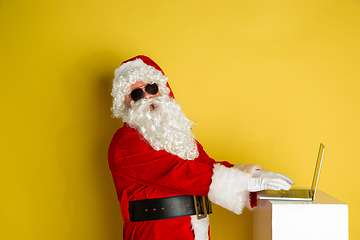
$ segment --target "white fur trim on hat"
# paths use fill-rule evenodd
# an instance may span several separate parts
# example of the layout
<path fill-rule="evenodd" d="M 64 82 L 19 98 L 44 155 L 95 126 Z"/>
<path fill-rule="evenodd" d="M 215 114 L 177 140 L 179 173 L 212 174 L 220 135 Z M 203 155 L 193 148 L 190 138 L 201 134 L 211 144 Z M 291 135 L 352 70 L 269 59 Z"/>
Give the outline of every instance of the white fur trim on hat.
<path fill-rule="evenodd" d="M 234 168 L 228 168 L 218 163 L 214 165 L 213 172 L 212 182 L 208 193 L 208 197 L 210 201 L 227 209 L 237 214 L 241 213 L 244 206 L 246 206 L 249 201 L 249 193 L 247 189 L 248 182 L 251 177 L 251 174 L 238 170 Z"/>
<path fill-rule="evenodd" d="M 158 70 L 154 67 L 146 64 L 139 58 L 135 59 L 135 60 L 123 63 L 120 67 L 115 70 L 115 76 L 113 82 L 113 86 L 111 94 L 113 98 L 113 105 L 111 109 L 114 117 L 118 118 L 122 117 L 125 112 L 127 108 L 124 101 L 126 96 L 131 93 L 129 91 L 131 85 L 139 81 L 147 83 L 154 83 L 158 84 L 160 93 L 163 95 L 167 95 L 170 93 L 170 89 L 166 85 L 168 78 L 162 74 L 162 72 Z"/>

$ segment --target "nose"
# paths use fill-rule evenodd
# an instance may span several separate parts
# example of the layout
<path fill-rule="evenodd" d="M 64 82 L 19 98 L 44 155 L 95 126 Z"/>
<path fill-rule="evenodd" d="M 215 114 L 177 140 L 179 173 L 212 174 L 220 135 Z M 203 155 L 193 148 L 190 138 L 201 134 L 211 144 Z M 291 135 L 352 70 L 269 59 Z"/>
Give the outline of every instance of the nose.
<path fill-rule="evenodd" d="M 148 99 L 153 97 L 155 95 L 150 94 L 145 91 L 144 92 L 143 90 L 144 94 L 143 98 Z"/>

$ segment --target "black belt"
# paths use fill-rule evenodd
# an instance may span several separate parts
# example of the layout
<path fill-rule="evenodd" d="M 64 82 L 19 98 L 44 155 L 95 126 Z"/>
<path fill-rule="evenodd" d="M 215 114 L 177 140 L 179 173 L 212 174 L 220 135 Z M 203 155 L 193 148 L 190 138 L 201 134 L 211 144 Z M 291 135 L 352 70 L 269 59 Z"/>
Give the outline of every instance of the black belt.
<path fill-rule="evenodd" d="M 129 213 L 131 222 L 141 221 L 158 220 L 160 219 L 173 218 L 193 215 L 197 215 L 198 219 L 204 218 L 208 214 L 212 213 L 212 209 L 211 204 L 207 197 L 199 196 L 185 195 L 180 196 L 161 198 L 143 200 L 133 201 L 129 201 Z"/>

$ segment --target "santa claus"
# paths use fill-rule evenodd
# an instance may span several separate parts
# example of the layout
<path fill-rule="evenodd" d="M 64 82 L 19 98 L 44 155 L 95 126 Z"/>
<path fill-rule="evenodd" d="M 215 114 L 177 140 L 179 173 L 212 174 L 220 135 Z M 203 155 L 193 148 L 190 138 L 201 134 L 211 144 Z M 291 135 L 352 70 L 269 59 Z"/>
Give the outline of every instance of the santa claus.
<path fill-rule="evenodd" d="M 227 162 L 218 162 L 208 156 L 201 145 L 195 139 L 191 130 L 192 122 L 184 115 L 176 101 L 168 83 L 168 79 L 162 70 L 156 63 L 146 56 L 137 56 L 126 61 L 116 70 L 112 88 L 113 105 L 112 109 L 114 117 L 123 119 L 124 126 L 115 133 L 109 147 L 108 159 L 121 209 L 124 224 L 123 233 L 123 240 L 154 239 L 188 239 L 205 240 L 209 239 L 209 213 L 211 213 L 211 202 L 219 205 L 239 215 L 245 206 L 250 208 L 256 206 L 256 192 L 267 189 L 279 190 L 283 189 L 288 190 L 294 182 L 284 175 L 266 171 L 258 165 L 246 164 L 231 164 Z"/>

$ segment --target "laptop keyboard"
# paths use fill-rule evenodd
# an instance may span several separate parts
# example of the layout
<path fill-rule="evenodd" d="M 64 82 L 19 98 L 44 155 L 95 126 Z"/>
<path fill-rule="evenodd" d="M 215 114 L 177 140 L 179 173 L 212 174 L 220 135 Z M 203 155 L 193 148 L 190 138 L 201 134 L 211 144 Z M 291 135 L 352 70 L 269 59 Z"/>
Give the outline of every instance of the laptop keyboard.
<path fill-rule="evenodd" d="M 291 189 L 288 191 L 281 191 L 281 197 L 286 197 L 303 198 L 308 198 L 310 195 L 310 190 L 302 189 Z"/>

